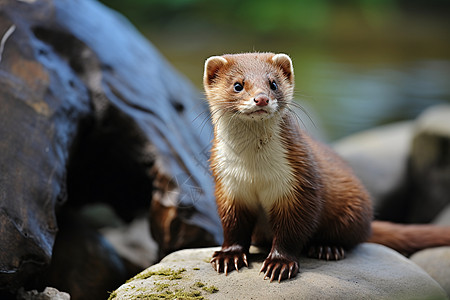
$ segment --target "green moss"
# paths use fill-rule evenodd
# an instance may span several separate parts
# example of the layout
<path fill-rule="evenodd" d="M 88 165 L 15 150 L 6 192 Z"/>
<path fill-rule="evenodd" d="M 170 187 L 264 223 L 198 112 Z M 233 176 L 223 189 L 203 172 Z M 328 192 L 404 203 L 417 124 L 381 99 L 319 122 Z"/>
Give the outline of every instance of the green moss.
<path fill-rule="evenodd" d="M 215 293 L 219 291 L 219 289 L 215 286 L 205 286 L 201 288 L 209 293 Z"/>
<path fill-rule="evenodd" d="M 193 270 L 200 270 L 200 268 L 196 267 L 194 267 Z"/>
<path fill-rule="evenodd" d="M 176 292 L 167 291 L 158 294 L 156 293 L 149 294 L 136 296 L 137 297 L 133 299 L 157 300 L 158 299 L 176 299 L 195 300 L 201 300 L 205 298 L 202 296 L 200 291 L 195 291 L 187 292 L 179 290 L 175 291 Z"/>
<path fill-rule="evenodd" d="M 143 287 L 138 288 L 134 285 L 133 291 L 141 295 L 132 296 L 131 300 L 135 300 L 140 299 L 144 300 L 165 299 L 182 299 L 191 300 L 204 299 L 203 293 L 207 292 L 211 294 L 220 291 L 216 286 L 208 286 L 204 283 L 200 281 L 195 282 L 190 288 L 185 289 L 177 288 L 179 284 L 174 282 L 172 283 L 167 280 L 176 280 L 182 278 L 182 273 L 186 271 L 186 269 L 173 270 L 173 269 L 168 268 L 155 271 L 145 271 L 137 275 L 128 281 L 129 282 L 138 279 L 146 279 L 155 276 L 161 276 L 154 279 L 154 285 L 151 289 Z M 112 292 L 108 300 L 112 300 L 117 298 L 116 292 Z"/>
<path fill-rule="evenodd" d="M 116 298 L 117 294 L 117 291 L 113 291 L 112 293 L 111 291 L 109 298 L 108 296 L 108 300 L 112 300 Z"/>
<path fill-rule="evenodd" d="M 181 273 L 185 272 L 187 270 L 185 269 L 181 269 L 177 271 L 172 273 L 169 277 L 168 279 L 170 280 L 181 279 L 182 277 Z"/>
<path fill-rule="evenodd" d="M 164 276 L 168 279 L 170 280 L 181 279 L 182 277 L 181 273 L 185 272 L 187 270 L 185 269 L 173 270 L 169 268 L 170 269 L 163 269 L 156 271 L 145 271 L 138 274 L 132 278 L 127 281 L 127 283 L 138 279 L 145 279 L 149 278 L 153 276 Z"/>
<path fill-rule="evenodd" d="M 154 288 L 156 292 L 160 292 L 164 290 L 165 289 L 169 288 L 169 284 L 162 283 L 156 282 L 154 286 Z"/>
<path fill-rule="evenodd" d="M 203 261 L 207 263 L 211 263 L 211 258 L 206 257 Z"/>

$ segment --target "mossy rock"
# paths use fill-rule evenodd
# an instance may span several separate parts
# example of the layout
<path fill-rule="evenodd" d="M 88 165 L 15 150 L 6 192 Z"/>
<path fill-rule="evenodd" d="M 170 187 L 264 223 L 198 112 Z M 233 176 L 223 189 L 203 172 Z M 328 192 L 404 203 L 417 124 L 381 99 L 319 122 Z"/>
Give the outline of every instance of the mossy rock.
<path fill-rule="evenodd" d="M 258 273 L 265 255 L 255 248 L 251 248 L 250 263 L 249 268 L 242 268 L 239 272 L 233 271 L 226 276 L 222 274 L 217 274 L 210 265 L 209 260 L 216 248 L 184 250 L 173 253 L 163 259 L 160 263 L 149 268 L 136 276 L 120 287 L 111 295 L 110 299 L 265 299 L 269 298 L 280 299 L 431 299 L 448 299 L 444 290 L 424 271 L 412 262 L 391 249 L 379 245 L 366 243 L 361 245 L 347 255 L 345 260 L 330 262 L 305 258 L 300 259 L 300 272 L 296 278 L 278 283 L 263 280 L 263 275 Z"/>

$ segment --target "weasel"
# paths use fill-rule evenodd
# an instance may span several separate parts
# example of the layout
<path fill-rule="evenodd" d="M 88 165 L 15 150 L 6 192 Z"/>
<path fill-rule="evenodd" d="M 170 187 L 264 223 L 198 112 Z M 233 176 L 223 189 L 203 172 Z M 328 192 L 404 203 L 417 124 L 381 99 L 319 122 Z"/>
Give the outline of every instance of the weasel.
<path fill-rule="evenodd" d="M 224 240 L 221 251 L 214 252 L 211 263 L 216 271 L 225 273 L 248 265 L 248 255 L 251 242 L 262 245 L 268 243 L 272 246 L 261 268 L 265 278 L 281 281 L 295 277 L 299 270 L 299 256 L 304 252 L 310 257 L 329 260 L 343 259 L 346 252 L 362 242 L 371 241 L 382 243 L 409 254 L 423 246 L 421 242 L 411 241 L 412 237 L 396 236 L 389 230 L 395 226 L 410 233 L 416 230 L 385 222 L 373 222 L 372 204 L 367 191 L 342 159 L 325 145 L 311 138 L 301 129 L 293 111 L 294 73 L 292 61 L 287 54 L 261 53 L 246 53 L 210 57 L 205 61 L 204 86 L 210 109 L 214 132 L 210 163 L 215 182 L 215 193 L 218 211 L 223 226 Z M 450 230 L 446 229 L 426 245 L 450 244 Z M 448 236 L 442 239 L 443 234 Z"/>

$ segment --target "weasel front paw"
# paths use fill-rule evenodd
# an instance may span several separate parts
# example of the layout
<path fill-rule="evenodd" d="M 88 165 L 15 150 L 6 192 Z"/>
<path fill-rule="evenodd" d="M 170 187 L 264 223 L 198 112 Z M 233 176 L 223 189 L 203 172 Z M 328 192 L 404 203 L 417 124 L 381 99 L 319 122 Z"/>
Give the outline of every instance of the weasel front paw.
<path fill-rule="evenodd" d="M 279 258 L 271 258 L 270 255 L 265 260 L 260 271 L 260 272 L 265 272 L 264 279 L 269 278 L 271 283 L 276 277 L 280 283 L 282 280 L 294 278 L 297 274 L 299 269 L 299 265 L 297 261 L 281 257 Z"/>
<path fill-rule="evenodd" d="M 248 267 L 247 255 L 245 251 L 240 248 L 234 247 L 229 247 L 215 252 L 210 262 L 215 270 L 219 273 L 224 272 L 226 276 L 230 270 L 231 271 L 235 269 L 239 272 L 239 268 L 243 267 L 244 265 Z"/>

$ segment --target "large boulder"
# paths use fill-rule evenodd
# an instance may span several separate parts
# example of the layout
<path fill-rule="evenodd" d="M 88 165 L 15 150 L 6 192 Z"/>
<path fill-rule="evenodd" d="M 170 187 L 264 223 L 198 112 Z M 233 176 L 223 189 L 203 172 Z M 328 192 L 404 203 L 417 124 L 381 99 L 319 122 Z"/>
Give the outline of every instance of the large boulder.
<path fill-rule="evenodd" d="M 450 226 L 450 204 L 449 204 L 439 213 L 433 221 L 433 223 L 438 225 L 445 226 Z"/>
<path fill-rule="evenodd" d="M 406 208 L 408 200 L 405 194 L 405 190 L 407 179 L 408 160 L 413 132 L 413 121 L 406 121 L 387 125 L 375 128 L 351 135 L 338 141 L 333 144 L 334 148 L 350 165 L 366 187 L 373 198 L 374 206 L 376 217 L 394 221 L 403 221 L 405 217 Z"/>
<path fill-rule="evenodd" d="M 350 253 L 343 261 L 324 261 L 304 258 L 300 258 L 300 272 L 296 278 L 280 283 L 263 280 L 263 274 L 258 274 L 265 256 L 252 250 L 250 268 L 243 268 L 238 272 L 232 271 L 227 277 L 223 274 L 217 274 L 209 262 L 215 248 L 191 250 L 184 250 L 173 253 L 165 258 L 158 264 L 151 267 L 137 275 L 110 295 L 110 299 L 149 299 L 168 298 L 209 299 L 365 299 L 447 299 L 447 294 L 433 279 L 420 268 L 409 260 L 389 248 L 374 244 L 362 244 Z"/>
<path fill-rule="evenodd" d="M 450 105 L 438 105 L 430 108 L 422 113 L 415 123 L 414 134 L 412 141 L 410 153 L 410 179 L 409 192 L 411 207 L 408 220 L 410 222 L 431 222 L 450 202 L 450 113 Z"/>
<path fill-rule="evenodd" d="M 409 258 L 415 263 L 426 271 L 432 278 L 436 280 L 447 293 L 450 298 L 450 246 L 444 247 L 439 247 L 427 249 L 417 252 Z"/>
<path fill-rule="evenodd" d="M 386 220 L 409 223 L 430 223 L 450 204 L 450 155 L 450 105 L 438 105 L 425 110 L 416 120 L 396 123 L 361 132 L 342 139 L 334 144 L 336 151 L 347 160 L 368 189 L 373 198 L 376 218 Z"/>
<path fill-rule="evenodd" d="M 92 0 L 66 1 L 43 0 L 29 1 L 4 0 L 0 2 L 0 261 L 0 290 L 15 290 L 48 266 L 54 254 L 53 247 L 58 230 L 58 208 L 77 208 L 86 203 L 105 202 L 112 206 L 124 220 L 129 221 L 139 212 L 150 211 L 151 230 L 159 246 L 160 256 L 180 248 L 213 245 L 221 242 L 221 228 L 214 201 L 212 180 L 207 165 L 211 126 L 201 115 L 207 110 L 198 92 L 166 62 L 156 50 L 121 16 Z"/>

